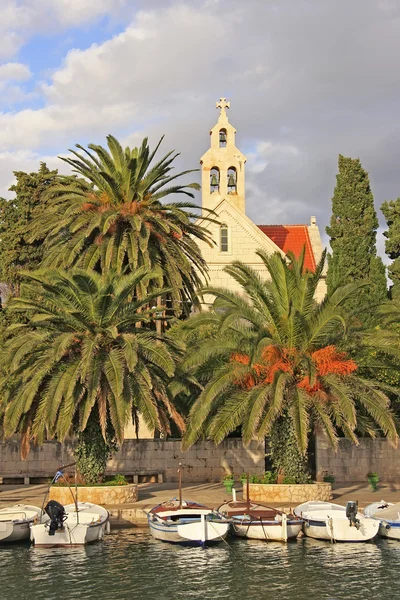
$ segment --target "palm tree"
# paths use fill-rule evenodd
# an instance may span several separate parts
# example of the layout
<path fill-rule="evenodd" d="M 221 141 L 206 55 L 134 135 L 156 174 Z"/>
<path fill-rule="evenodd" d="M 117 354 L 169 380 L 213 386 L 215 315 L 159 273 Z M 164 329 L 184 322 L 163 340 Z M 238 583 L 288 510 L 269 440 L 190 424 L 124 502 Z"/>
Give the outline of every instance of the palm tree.
<path fill-rule="evenodd" d="M 192 221 L 198 216 L 198 206 L 190 202 L 161 202 L 168 196 L 180 194 L 194 198 L 193 190 L 199 189 L 198 183 L 176 184 L 176 180 L 193 171 L 171 174 L 177 154 L 170 152 L 157 162 L 152 164 L 163 138 L 151 153 L 146 137 L 139 148 L 123 148 L 112 135 L 107 137 L 108 150 L 99 145 L 89 144 L 90 151 L 79 145 L 77 147 L 81 152 L 70 150 L 74 157 L 61 157 L 79 177 L 56 176 L 46 196 L 48 209 L 33 225 L 33 239 L 47 235 L 46 244 L 47 250 L 43 265 L 69 268 L 74 265 L 104 271 L 112 267 L 118 274 L 144 266 L 154 271 L 153 279 L 146 283 L 154 287 L 170 287 L 169 300 L 174 313 L 188 312 L 188 306 L 197 301 L 196 290 L 206 273 L 206 264 L 197 245 L 196 239 L 212 243 L 208 230 Z M 136 292 L 141 297 L 146 291 L 140 287 Z"/>
<path fill-rule="evenodd" d="M 207 288 L 204 292 L 215 296 L 214 310 L 189 319 L 184 326 L 189 332 L 207 323 L 219 326 L 217 338 L 189 351 L 182 368 L 191 373 L 196 372 L 204 387 L 192 407 L 183 445 L 186 449 L 201 436 L 206 436 L 218 443 L 240 426 L 245 444 L 256 438 L 270 437 L 273 466 L 298 483 L 307 479 L 306 462 L 310 433 L 315 425 L 321 426 L 335 449 L 338 443 L 338 432 L 342 432 L 355 443 L 358 413 L 377 424 L 393 443 L 397 442 L 397 433 L 388 398 L 380 383 L 365 379 L 357 373 L 357 364 L 338 348 L 346 332 L 346 316 L 341 307 L 344 301 L 359 288 L 361 284 L 350 284 L 338 289 L 320 305 L 315 304 L 314 295 L 322 272 L 324 256 L 315 274 L 304 272 L 304 252 L 297 261 L 291 253 L 285 259 L 278 254 L 270 256 L 259 250 L 259 255 L 268 270 L 270 281 L 265 281 L 251 268 L 240 262 L 235 262 L 224 270 L 242 286 L 242 295 L 223 289 Z"/>
<path fill-rule="evenodd" d="M 147 295 L 140 300 L 130 300 L 132 287 L 143 285 L 155 275 L 143 268 L 122 277 L 111 270 L 103 275 L 74 268 L 67 272 L 54 269 L 25 273 L 20 298 L 12 299 L 7 306 L 14 312 L 22 312 L 30 318 L 28 324 L 14 324 L 9 329 L 9 336 L 1 352 L 3 376 L 0 380 L 0 410 L 5 436 L 21 433 L 23 456 L 28 454 L 30 441 L 40 444 L 46 439 L 55 438 L 62 442 L 70 433 L 89 432 L 92 437 L 96 429 L 101 433 L 106 460 L 108 451 L 106 441 L 114 437 L 118 443 L 122 442 L 126 425 L 132 414 L 135 424 L 139 413 L 150 428 L 169 433 L 171 420 L 182 430 L 185 424 L 170 400 L 167 385 L 174 372 L 177 359 L 183 353 L 178 343 L 160 336 L 153 329 L 154 313 L 147 309 L 164 289 Z"/>

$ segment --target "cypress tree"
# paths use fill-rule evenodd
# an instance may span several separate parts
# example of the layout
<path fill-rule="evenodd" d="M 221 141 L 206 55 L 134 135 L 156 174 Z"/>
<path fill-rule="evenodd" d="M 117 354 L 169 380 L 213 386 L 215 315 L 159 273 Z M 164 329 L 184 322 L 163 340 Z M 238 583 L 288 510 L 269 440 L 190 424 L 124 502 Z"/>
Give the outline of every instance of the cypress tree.
<path fill-rule="evenodd" d="M 369 325 L 374 321 L 375 307 L 387 298 L 387 285 L 384 266 L 381 258 L 377 256 L 376 247 L 376 234 L 378 223 L 368 174 L 363 168 L 359 159 L 354 159 L 339 155 L 337 181 L 332 200 L 332 214 L 329 227 L 325 228 L 330 238 L 330 243 L 332 251 L 328 264 L 327 284 L 329 295 L 340 285 L 356 281 L 365 281 L 371 283 L 360 294 L 357 298 L 351 299 L 346 303 L 346 308 L 355 312 L 362 325 Z"/>
<path fill-rule="evenodd" d="M 397 198 L 397 201 L 383 202 L 381 209 L 385 217 L 389 230 L 383 233 L 386 238 L 385 247 L 386 253 L 393 261 L 388 268 L 388 273 L 393 283 L 391 290 L 392 297 L 400 298 L 400 198 Z"/>
<path fill-rule="evenodd" d="M 57 171 L 50 171 L 45 163 L 41 163 L 38 172 L 27 173 L 20 171 L 14 172 L 16 182 L 9 189 L 15 193 L 15 197 L 10 200 L 0 199 L 0 282 L 6 284 L 12 296 L 18 294 L 19 285 L 18 281 L 19 271 L 23 269 L 30 270 L 38 267 L 43 257 L 43 248 L 42 239 L 31 243 L 26 240 L 30 233 L 30 223 L 41 212 L 45 210 L 45 204 L 42 198 L 43 191 L 47 188 Z"/>

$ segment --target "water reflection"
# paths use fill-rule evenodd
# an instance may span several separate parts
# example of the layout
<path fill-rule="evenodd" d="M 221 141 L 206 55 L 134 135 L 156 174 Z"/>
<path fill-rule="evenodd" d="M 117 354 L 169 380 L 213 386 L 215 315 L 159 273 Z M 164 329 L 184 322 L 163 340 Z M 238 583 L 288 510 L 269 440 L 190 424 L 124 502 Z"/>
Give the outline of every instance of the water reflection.
<path fill-rule="evenodd" d="M 82 548 L 39 549 L 21 545 L 0 549 L 1 569 L 1 598 L 39 600 L 67 599 L 72 600 L 201 600 L 245 600 L 364 600 L 368 598 L 383 600 L 400 598 L 396 575 L 400 556 L 400 543 L 380 539 L 376 544 L 332 544 L 306 538 L 287 544 L 229 538 L 228 543 L 205 549 L 170 545 L 153 540 L 147 530 L 123 530 L 106 537 L 104 543 Z"/>

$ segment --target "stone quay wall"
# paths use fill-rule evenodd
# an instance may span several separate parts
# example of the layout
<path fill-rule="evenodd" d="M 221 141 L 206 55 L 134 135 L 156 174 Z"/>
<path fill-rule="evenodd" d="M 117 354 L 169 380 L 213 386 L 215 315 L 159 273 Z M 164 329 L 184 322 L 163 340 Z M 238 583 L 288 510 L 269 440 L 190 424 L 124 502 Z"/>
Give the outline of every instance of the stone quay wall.
<path fill-rule="evenodd" d="M 322 480 L 325 472 L 333 473 L 336 482 L 345 483 L 367 482 L 367 473 L 371 471 L 378 473 L 381 481 L 388 482 L 399 482 L 400 478 L 400 446 L 394 449 L 387 440 L 383 438 L 372 439 L 368 438 L 361 439 L 358 447 L 346 439 L 340 439 L 337 453 L 333 449 L 325 436 L 319 435 L 316 440 L 316 457 L 317 479 Z"/>
<path fill-rule="evenodd" d="M 78 502 L 87 502 L 102 505 L 128 504 L 137 502 L 138 498 L 138 485 L 131 484 L 122 486 L 102 486 L 78 487 Z M 54 500 L 64 505 L 72 504 L 74 501 L 69 487 L 51 486 L 49 496 L 49 500 Z M 75 495 L 75 489 L 72 485 L 72 490 Z"/>
<path fill-rule="evenodd" d="M 261 475 L 264 471 L 264 443 L 252 442 L 248 447 L 244 447 L 241 438 L 228 438 L 218 446 L 209 441 L 200 441 L 184 453 L 181 448 L 181 439 L 145 439 L 139 440 L 131 439 L 125 440 L 120 449 L 108 463 L 106 473 L 133 475 L 136 482 L 138 476 L 155 475 L 158 481 L 174 482 L 178 480 L 177 470 L 180 461 L 183 467 L 183 479 L 185 483 L 221 481 L 225 473 L 233 473 L 237 476 L 244 472 Z M 74 462 L 73 451 L 74 443 L 71 439 L 62 444 L 57 442 L 47 442 L 41 446 L 32 447 L 27 459 L 23 461 L 20 456 L 20 444 L 18 440 L 9 440 L 0 443 L 0 478 L 25 477 L 52 477 L 60 467 Z M 73 472 L 73 467 L 65 471 Z"/>
<path fill-rule="evenodd" d="M 265 503 L 288 503 L 294 505 L 313 500 L 330 501 L 331 495 L 331 483 L 314 483 L 312 484 L 249 484 L 249 494 L 250 500 Z M 244 486 L 244 498 L 247 499 L 247 493 L 246 486 Z"/>

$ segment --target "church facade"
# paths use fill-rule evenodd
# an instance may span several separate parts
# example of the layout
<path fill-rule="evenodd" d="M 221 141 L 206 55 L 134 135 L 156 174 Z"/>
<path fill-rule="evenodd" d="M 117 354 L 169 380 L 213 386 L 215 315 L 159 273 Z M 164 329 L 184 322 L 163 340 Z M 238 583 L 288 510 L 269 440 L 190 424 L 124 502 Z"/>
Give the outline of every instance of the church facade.
<path fill-rule="evenodd" d="M 315 217 L 311 217 L 309 224 L 284 225 L 254 224 L 246 214 L 245 170 L 246 158 L 236 146 L 235 137 L 236 131 L 229 121 L 227 114 L 230 104 L 224 97 L 215 106 L 220 109 L 218 121 L 210 131 L 211 146 L 200 159 L 202 178 L 202 198 L 203 218 L 208 215 L 207 209 L 212 209 L 219 224 L 208 222 L 200 218 L 198 222 L 209 230 L 215 243 L 211 248 L 206 242 L 198 242 L 209 269 L 209 285 L 227 288 L 233 291 L 241 291 L 240 285 L 223 270 L 231 261 L 240 260 L 250 266 L 262 276 L 267 277 L 265 266 L 255 252 L 261 248 L 268 254 L 278 252 L 284 255 L 291 250 L 297 257 L 305 245 L 305 269 L 314 272 L 322 254 L 323 249 L 320 235 Z M 317 291 L 316 300 L 321 301 L 326 295 L 326 283 L 324 278 L 320 281 Z"/>

